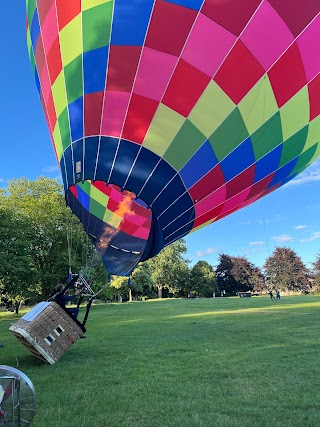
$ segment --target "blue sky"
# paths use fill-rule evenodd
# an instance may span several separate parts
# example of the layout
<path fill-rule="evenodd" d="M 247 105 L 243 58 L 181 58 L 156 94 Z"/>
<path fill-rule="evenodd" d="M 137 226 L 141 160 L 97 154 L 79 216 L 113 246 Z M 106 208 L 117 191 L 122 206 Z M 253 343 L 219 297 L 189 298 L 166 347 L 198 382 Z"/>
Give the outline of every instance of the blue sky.
<path fill-rule="evenodd" d="M 272 254 L 275 246 L 286 246 L 294 249 L 309 268 L 319 252 L 320 240 L 320 161 L 317 161 L 302 174 L 282 188 L 254 204 L 223 219 L 187 237 L 188 251 L 187 255 L 193 264 L 202 258 L 215 266 L 217 262 L 218 254 L 222 252 L 238 256 L 246 255 L 255 265 L 262 266 L 266 258 Z M 25 34 L 25 6 L 23 0 L 3 1 L 2 8 L 3 17 L 0 32 L 2 43 L 2 54 L 0 72 L 1 89 L 0 102 L 1 133 L 0 140 L 0 187 L 5 187 L 9 179 L 26 177 L 33 180 L 42 175 L 52 178 L 59 177 L 59 173 L 44 117 L 29 63 Z"/>

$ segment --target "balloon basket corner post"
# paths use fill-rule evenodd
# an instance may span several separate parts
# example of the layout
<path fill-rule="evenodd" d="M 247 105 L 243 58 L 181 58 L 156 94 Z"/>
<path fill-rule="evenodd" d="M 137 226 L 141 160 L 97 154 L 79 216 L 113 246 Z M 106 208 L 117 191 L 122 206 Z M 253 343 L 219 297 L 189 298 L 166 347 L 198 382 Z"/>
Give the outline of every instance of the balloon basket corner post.
<path fill-rule="evenodd" d="M 10 330 L 33 355 L 45 363 L 52 364 L 56 363 L 63 355 L 78 339 L 82 337 L 85 331 L 81 324 L 74 319 L 60 306 L 54 302 L 41 302 L 9 328 Z"/>

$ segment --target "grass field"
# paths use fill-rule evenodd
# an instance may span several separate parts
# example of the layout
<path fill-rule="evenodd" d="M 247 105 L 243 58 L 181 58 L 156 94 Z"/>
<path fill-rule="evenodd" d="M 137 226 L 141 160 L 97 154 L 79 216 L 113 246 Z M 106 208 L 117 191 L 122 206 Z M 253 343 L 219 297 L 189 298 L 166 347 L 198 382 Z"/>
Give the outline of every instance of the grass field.
<path fill-rule="evenodd" d="M 37 391 L 37 412 L 33 423 L 33 427 L 160 427 L 273 426 L 298 426 L 307 427 L 320 426 L 320 366 L 319 362 L 320 340 L 320 296 L 291 296 L 278 301 L 271 301 L 265 297 L 182 300 L 170 300 L 98 305 L 93 307 L 87 326 L 87 338 L 79 341 L 53 366 L 46 365 L 34 358 L 7 330 L 18 317 L 11 313 L 0 313 L 0 363 L 16 367 L 29 376 Z"/>

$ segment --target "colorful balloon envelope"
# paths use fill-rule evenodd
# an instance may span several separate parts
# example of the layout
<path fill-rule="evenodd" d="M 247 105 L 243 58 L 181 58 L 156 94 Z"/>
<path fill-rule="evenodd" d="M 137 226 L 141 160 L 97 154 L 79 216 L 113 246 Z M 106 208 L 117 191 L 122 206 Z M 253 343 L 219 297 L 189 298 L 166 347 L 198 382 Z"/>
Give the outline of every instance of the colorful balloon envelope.
<path fill-rule="evenodd" d="M 78 217 L 95 245 L 109 273 L 127 276 L 138 263 L 155 255 L 166 245 L 253 202 L 283 185 L 305 169 L 319 155 L 320 115 L 320 0 L 27 0 L 27 35 L 30 58 L 56 155 L 62 174 L 67 204 Z"/>

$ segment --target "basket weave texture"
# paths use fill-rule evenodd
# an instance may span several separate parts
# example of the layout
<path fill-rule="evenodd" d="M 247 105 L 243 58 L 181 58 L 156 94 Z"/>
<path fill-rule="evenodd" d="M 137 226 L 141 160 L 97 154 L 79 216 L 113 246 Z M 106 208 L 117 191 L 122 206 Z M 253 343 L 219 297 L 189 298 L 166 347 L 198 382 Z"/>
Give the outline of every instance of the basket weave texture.
<path fill-rule="evenodd" d="M 24 316 L 9 328 L 20 341 L 37 357 L 41 360 L 47 363 L 53 364 L 58 361 L 65 352 L 84 334 L 82 330 L 67 312 L 55 302 L 40 303 Z"/>

